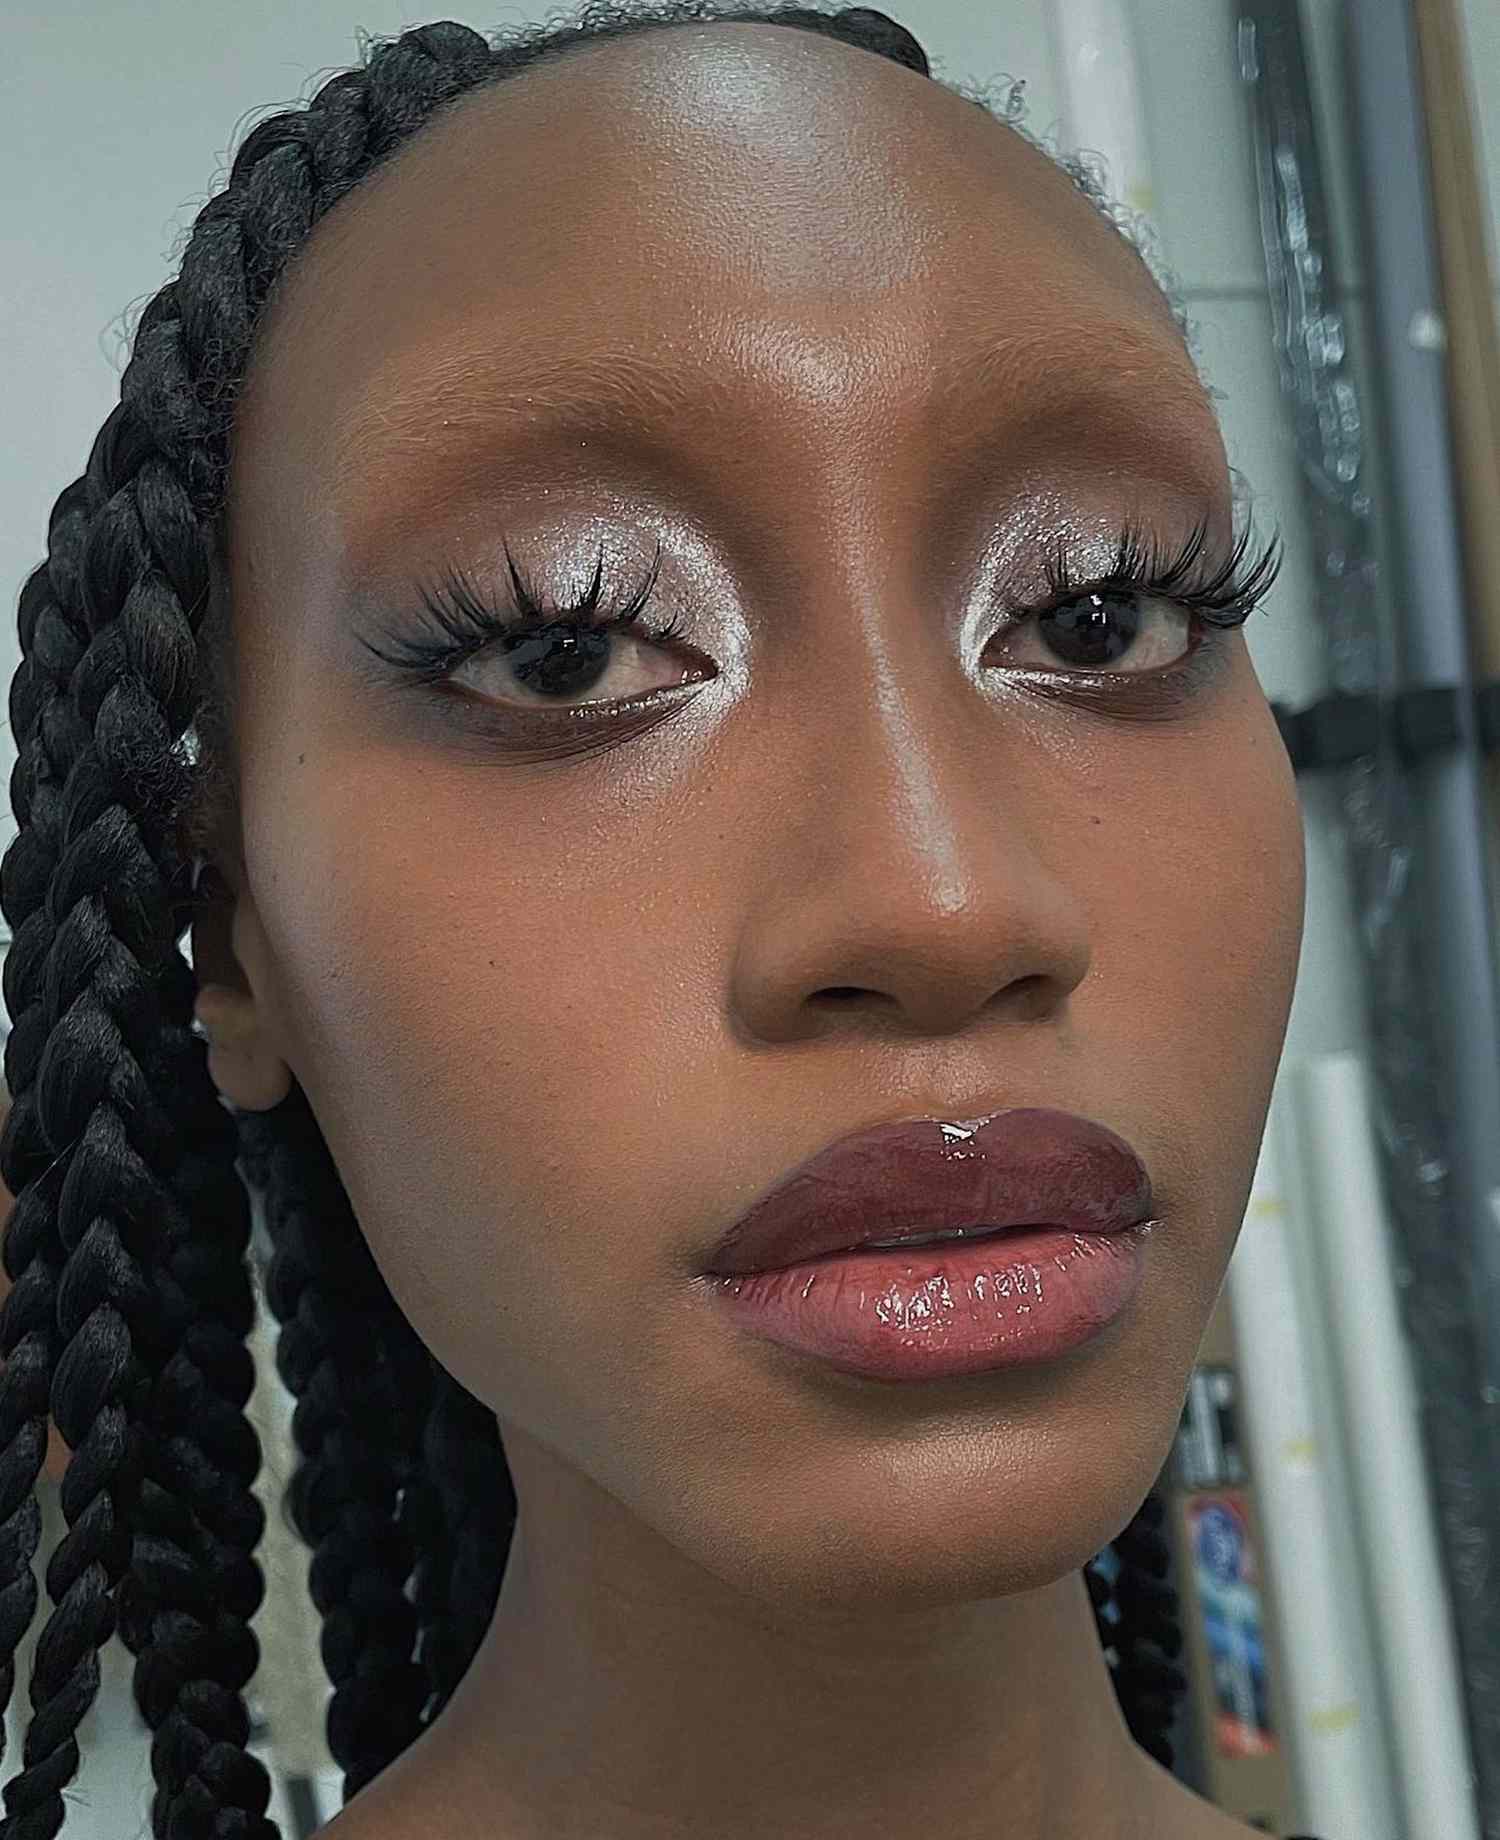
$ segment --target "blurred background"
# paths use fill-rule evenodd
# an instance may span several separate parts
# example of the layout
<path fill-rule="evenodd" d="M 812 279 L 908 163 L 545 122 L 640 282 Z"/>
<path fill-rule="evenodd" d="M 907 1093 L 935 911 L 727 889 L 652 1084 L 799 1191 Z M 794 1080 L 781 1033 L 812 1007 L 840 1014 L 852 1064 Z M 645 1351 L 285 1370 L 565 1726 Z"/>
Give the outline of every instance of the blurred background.
<path fill-rule="evenodd" d="M 1025 127 L 1058 149 L 1087 151 L 1185 304 L 1247 507 L 1287 545 L 1282 580 L 1246 636 L 1298 773 L 1308 838 L 1308 911 L 1300 980 L 1254 1194 L 1159 1490 L 1185 1679 L 1171 1767 L 1205 1796 L 1267 1832 L 1314 1832 L 1326 1840 L 1500 1840 L 1500 997 L 1495 968 L 1496 767 L 1500 712 L 1500 0 L 905 0 L 887 9 L 922 41 L 939 76 L 1011 91 Z M 0 81 L 0 404 L 0 583 L 11 598 L 44 552 L 48 514 L 114 403 L 140 307 L 175 269 L 189 225 L 251 127 L 425 15 L 339 0 L 160 0 L 148 8 L 69 0 L 34 9 L 9 0 Z M 283 1833 L 305 1837 L 339 1808 L 342 1782 L 323 1741 L 326 1693 L 304 1551 L 282 1521 L 292 1406 L 273 1369 L 274 1323 L 262 1305 L 253 1414 L 264 1445 L 267 1592 L 252 1707 Z M 69 1799 L 68 1840 L 113 1840 L 148 1829 L 150 1736 L 129 1695 L 129 1654 L 112 1642 Z M 43 1489 L 43 1558 L 64 1530 L 56 1489 L 67 1454 L 55 1432 Z M 1 1780 L 18 1762 L 30 1649 L 21 1654 Z M 0 679 L 19 662 L 13 601 L 0 630 Z M 542 13 L 451 14 L 483 32 Z"/>

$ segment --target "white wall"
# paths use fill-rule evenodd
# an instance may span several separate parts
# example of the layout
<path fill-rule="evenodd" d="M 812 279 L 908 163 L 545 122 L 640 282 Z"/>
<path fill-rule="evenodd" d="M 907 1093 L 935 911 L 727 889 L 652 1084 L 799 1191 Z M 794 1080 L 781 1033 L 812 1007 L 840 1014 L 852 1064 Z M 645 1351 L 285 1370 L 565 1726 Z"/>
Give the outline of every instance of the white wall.
<path fill-rule="evenodd" d="M 6 1 L 0 93 L 0 294 L 7 334 L 0 348 L 0 586 L 10 611 L 0 625 L 0 678 L 7 687 L 18 657 L 13 602 L 26 572 L 44 556 L 47 518 L 56 494 L 82 470 L 94 434 L 117 398 L 127 325 L 173 270 L 186 230 L 253 122 L 310 94 L 321 78 L 358 59 L 358 34 L 393 34 L 425 16 L 375 0 L 354 8 L 335 0 L 160 0 L 149 10 L 94 0 Z M 1231 458 L 1257 488 L 1262 517 L 1281 521 L 1289 560 L 1270 614 L 1251 620 L 1249 641 L 1269 697 L 1301 705 L 1324 689 L 1310 607 L 1309 554 L 1288 427 L 1280 409 L 1257 235 L 1244 98 L 1235 77 L 1232 10 L 1227 0 L 1133 0 L 1166 256 L 1186 286 L 1210 381 L 1228 394 L 1221 411 Z M 893 0 L 889 9 L 922 39 L 940 75 L 962 79 L 1027 78 L 1030 127 L 1043 133 L 1057 121 L 1059 93 L 1045 0 L 1010 0 L 1001 8 L 963 0 Z M 1305 784 L 1310 876 L 1307 940 L 1287 1051 L 1300 1054 L 1363 1045 L 1346 894 L 1319 785 Z M 83 1727 L 85 1762 L 69 1798 L 68 1840 L 123 1840 L 144 1817 L 150 1772 L 118 1648 L 106 1657 L 105 1691 Z M 1354 178 L 1342 139 L 1336 0 L 1308 0 L 1352 344 L 1358 355 L 1366 339 L 1364 287 L 1350 220 Z M 1500 7 L 1492 0 L 1465 0 L 1493 205 L 1500 211 Z M 466 18 L 481 31 L 527 14 L 512 8 Z M 3 1777 L 20 1758 L 14 1706 Z M 13 755 L 8 730 L 0 730 L 0 768 L 8 776 Z M 0 844 L 14 829 L 8 810 L 0 814 Z"/>

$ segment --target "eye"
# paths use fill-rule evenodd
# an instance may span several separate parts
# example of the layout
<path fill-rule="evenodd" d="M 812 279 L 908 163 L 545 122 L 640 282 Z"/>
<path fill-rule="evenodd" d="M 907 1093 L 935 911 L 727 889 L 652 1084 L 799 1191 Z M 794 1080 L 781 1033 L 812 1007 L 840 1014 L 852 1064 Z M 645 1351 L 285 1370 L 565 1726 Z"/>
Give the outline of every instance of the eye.
<path fill-rule="evenodd" d="M 683 654 L 702 657 L 680 640 L 680 616 L 660 625 L 641 618 L 655 587 L 661 549 L 647 578 L 627 595 L 606 599 L 602 591 L 603 549 L 591 584 L 577 601 L 554 606 L 521 571 L 507 548 L 511 592 L 498 597 L 457 569 L 448 569 L 437 582 L 416 585 L 427 617 L 420 631 L 399 633 L 391 647 L 364 640 L 377 657 L 420 682 L 458 685 L 473 690 L 477 698 L 509 709 L 595 716 L 693 680 L 696 665 L 683 663 Z"/>
<path fill-rule="evenodd" d="M 612 704 L 631 701 L 656 691 L 694 681 L 694 669 L 669 653 L 668 642 L 675 636 L 672 628 L 641 627 L 617 618 L 592 626 L 566 619 L 497 637 L 453 670 L 450 679 L 492 699 L 538 708 L 557 708 L 582 701 Z"/>
<path fill-rule="evenodd" d="M 1077 593 L 1060 604 L 1025 616 L 1001 630 L 1011 664 L 1026 668 L 1135 673 L 1172 669 L 1192 654 L 1194 629 L 1200 624 L 1191 610 L 1160 597 L 1121 588 Z"/>
<path fill-rule="evenodd" d="M 1019 609 L 997 635 L 1017 666 L 1111 680 L 1141 679 L 1157 688 L 1184 688 L 1202 679 L 1220 654 L 1226 633 L 1244 624 L 1275 583 L 1282 562 L 1280 532 L 1252 556 L 1252 532 L 1247 526 L 1229 554 L 1215 563 L 1209 551 L 1209 526 L 1200 521 L 1177 548 L 1171 548 L 1129 519 L 1121 528 L 1113 564 L 1103 576 L 1079 581 L 1074 576 L 1063 538 L 1046 566 L 1049 595 L 1033 607 Z"/>

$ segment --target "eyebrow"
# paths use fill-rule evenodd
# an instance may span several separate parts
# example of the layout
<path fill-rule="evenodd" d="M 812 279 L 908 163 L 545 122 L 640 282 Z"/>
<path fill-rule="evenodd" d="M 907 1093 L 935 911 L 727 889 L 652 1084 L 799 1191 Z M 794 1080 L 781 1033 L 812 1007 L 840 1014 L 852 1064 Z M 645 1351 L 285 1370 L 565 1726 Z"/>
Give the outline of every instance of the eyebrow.
<path fill-rule="evenodd" d="M 742 422 L 746 408 L 745 379 L 724 367 L 712 370 L 667 364 L 628 350 L 517 355 L 495 340 L 480 347 L 449 342 L 425 354 L 417 371 L 410 351 L 368 381 L 350 418 L 331 437 L 330 470 L 334 493 L 342 503 L 351 491 L 394 492 L 416 474 L 482 455 L 497 463 L 508 449 L 520 450 L 549 436 L 630 431 L 643 440 L 690 411 L 713 424 Z M 1026 401 L 1023 421 L 1038 407 L 1060 417 L 1099 408 L 1125 409 L 1144 395 L 1143 415 L 1158 421 L 1167 406 L 1212 419 L 1210 401 L 1185 352 L 1131 323 L 1099 322 L 1089 344 L 1110 354 L 1108 369 L 1080 365 L 1078 338 L 1061 342 L 1049 327 L 1027 336 L 994 336 L 978 345 L 922 408 L 936 427 L 976 415 L 976 404 Z"/>

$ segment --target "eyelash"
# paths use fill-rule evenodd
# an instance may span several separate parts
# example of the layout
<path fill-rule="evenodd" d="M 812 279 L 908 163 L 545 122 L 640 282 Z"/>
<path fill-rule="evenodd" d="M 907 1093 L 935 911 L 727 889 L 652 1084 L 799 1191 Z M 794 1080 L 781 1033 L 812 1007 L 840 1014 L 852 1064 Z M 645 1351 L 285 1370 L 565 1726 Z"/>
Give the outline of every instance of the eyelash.
<path fill-rule="evenodd" d="M 1091 594 L 1129 594 L 1168 600 L 1192 613 L 1206 625 L 1221 630 L 1241 627 L 1274 586 L 1284 559 L 1278 530 L 1247 564 L 1253 537 L 1247 526 L 1228 556 L 1205 577 L 1200 571 L 1210 528 L 1206 520 L 1199 522 L 1176 551 L 1166 550 L 1143 526 L 1127 520 L 1119 535 L 1115 559 L 1105 576 L 1076 581 L 1070 571 L 1063 537 L 1046 565 L 1049 597 L 1037 606 L 1021 609 L 1018 619 L 1043 617 L 1065 602 Z"/>
<path fill-rule="evenodd" d="M 377 650 L 377 655 L 426 682 L 443 678 L 492 640 L 521 638 L 554 626 L 594 632 L 626 631 L 639 620 L 654 588 L 662 553 L 659 545 L 648 577 L 621 602 L 612 602 L 601 595 L 603 549 L 590 586 L 579 600 L 554 607 L 523 575 L 507 547 L 506 556 L 513 591 L 509 607 L 493 605 L 460 568 L 448 567 L 435 582 L 419 584 L 420 597 L 441 636 L 403 636 L 395 654 Z M 681 636 L 682 620 L 679 614 L 663 626 L 640 625 L 636 637 L 665 644 Z"/>
<path fill-rule="evenodd" d="M 435 581 L 418 583 L 418 592 L 434 626 L 431 633 L 401 636 L 393 652 L 369 645 L 379 658 L 424 683 L 442 680 L 478 651 L 497 639 L 518 639 L 554 627 L 599 633 L 634 631 L 633 636 L 656 644 L 669 645 L 683 631 L 680 614 L 663 625 L 639 623 L 656 583 L 662 553 L 659 545 L 648 577 L 621 600 L 613 601 L 602 594 L 603 549 L 590 585 L 579 600 L 553 606 L 522 573 L 506 548 L 512 592 L 508 606 L 494 604 L 459 567 L 447 567 Z M 1091 595 L 1167 599 L 1216 632 L 1239 628 L 1271 591 L 1284 561 L 1279 531 L 1248 561 L 1253 534 L 1247 527 L 1223 562 L 1206 572 L 1202 560 L 1209 533 L 1207 521 L 1200 521 L 1176 550 L 1166 549 L 1140 524 L 1127 520 L 1119 532 L 1114 562 L 1104 575 L 1076 580 L 1068 562 L 1065 536 L 1043 566 L 1048 592 L 1043 600 L 1015 611 L 1012 626 L 1043 617 L 1071 601 Z M 1188 679 L 1203 667 L 1197 655 L 1215 644 L 1205 639 L 1177 667 L 1158 673 L 1079 672 L 1088 681 L 1138 677 L 1168 684 Z M 599 714 L 621 708 L 604 702 Z"/>

